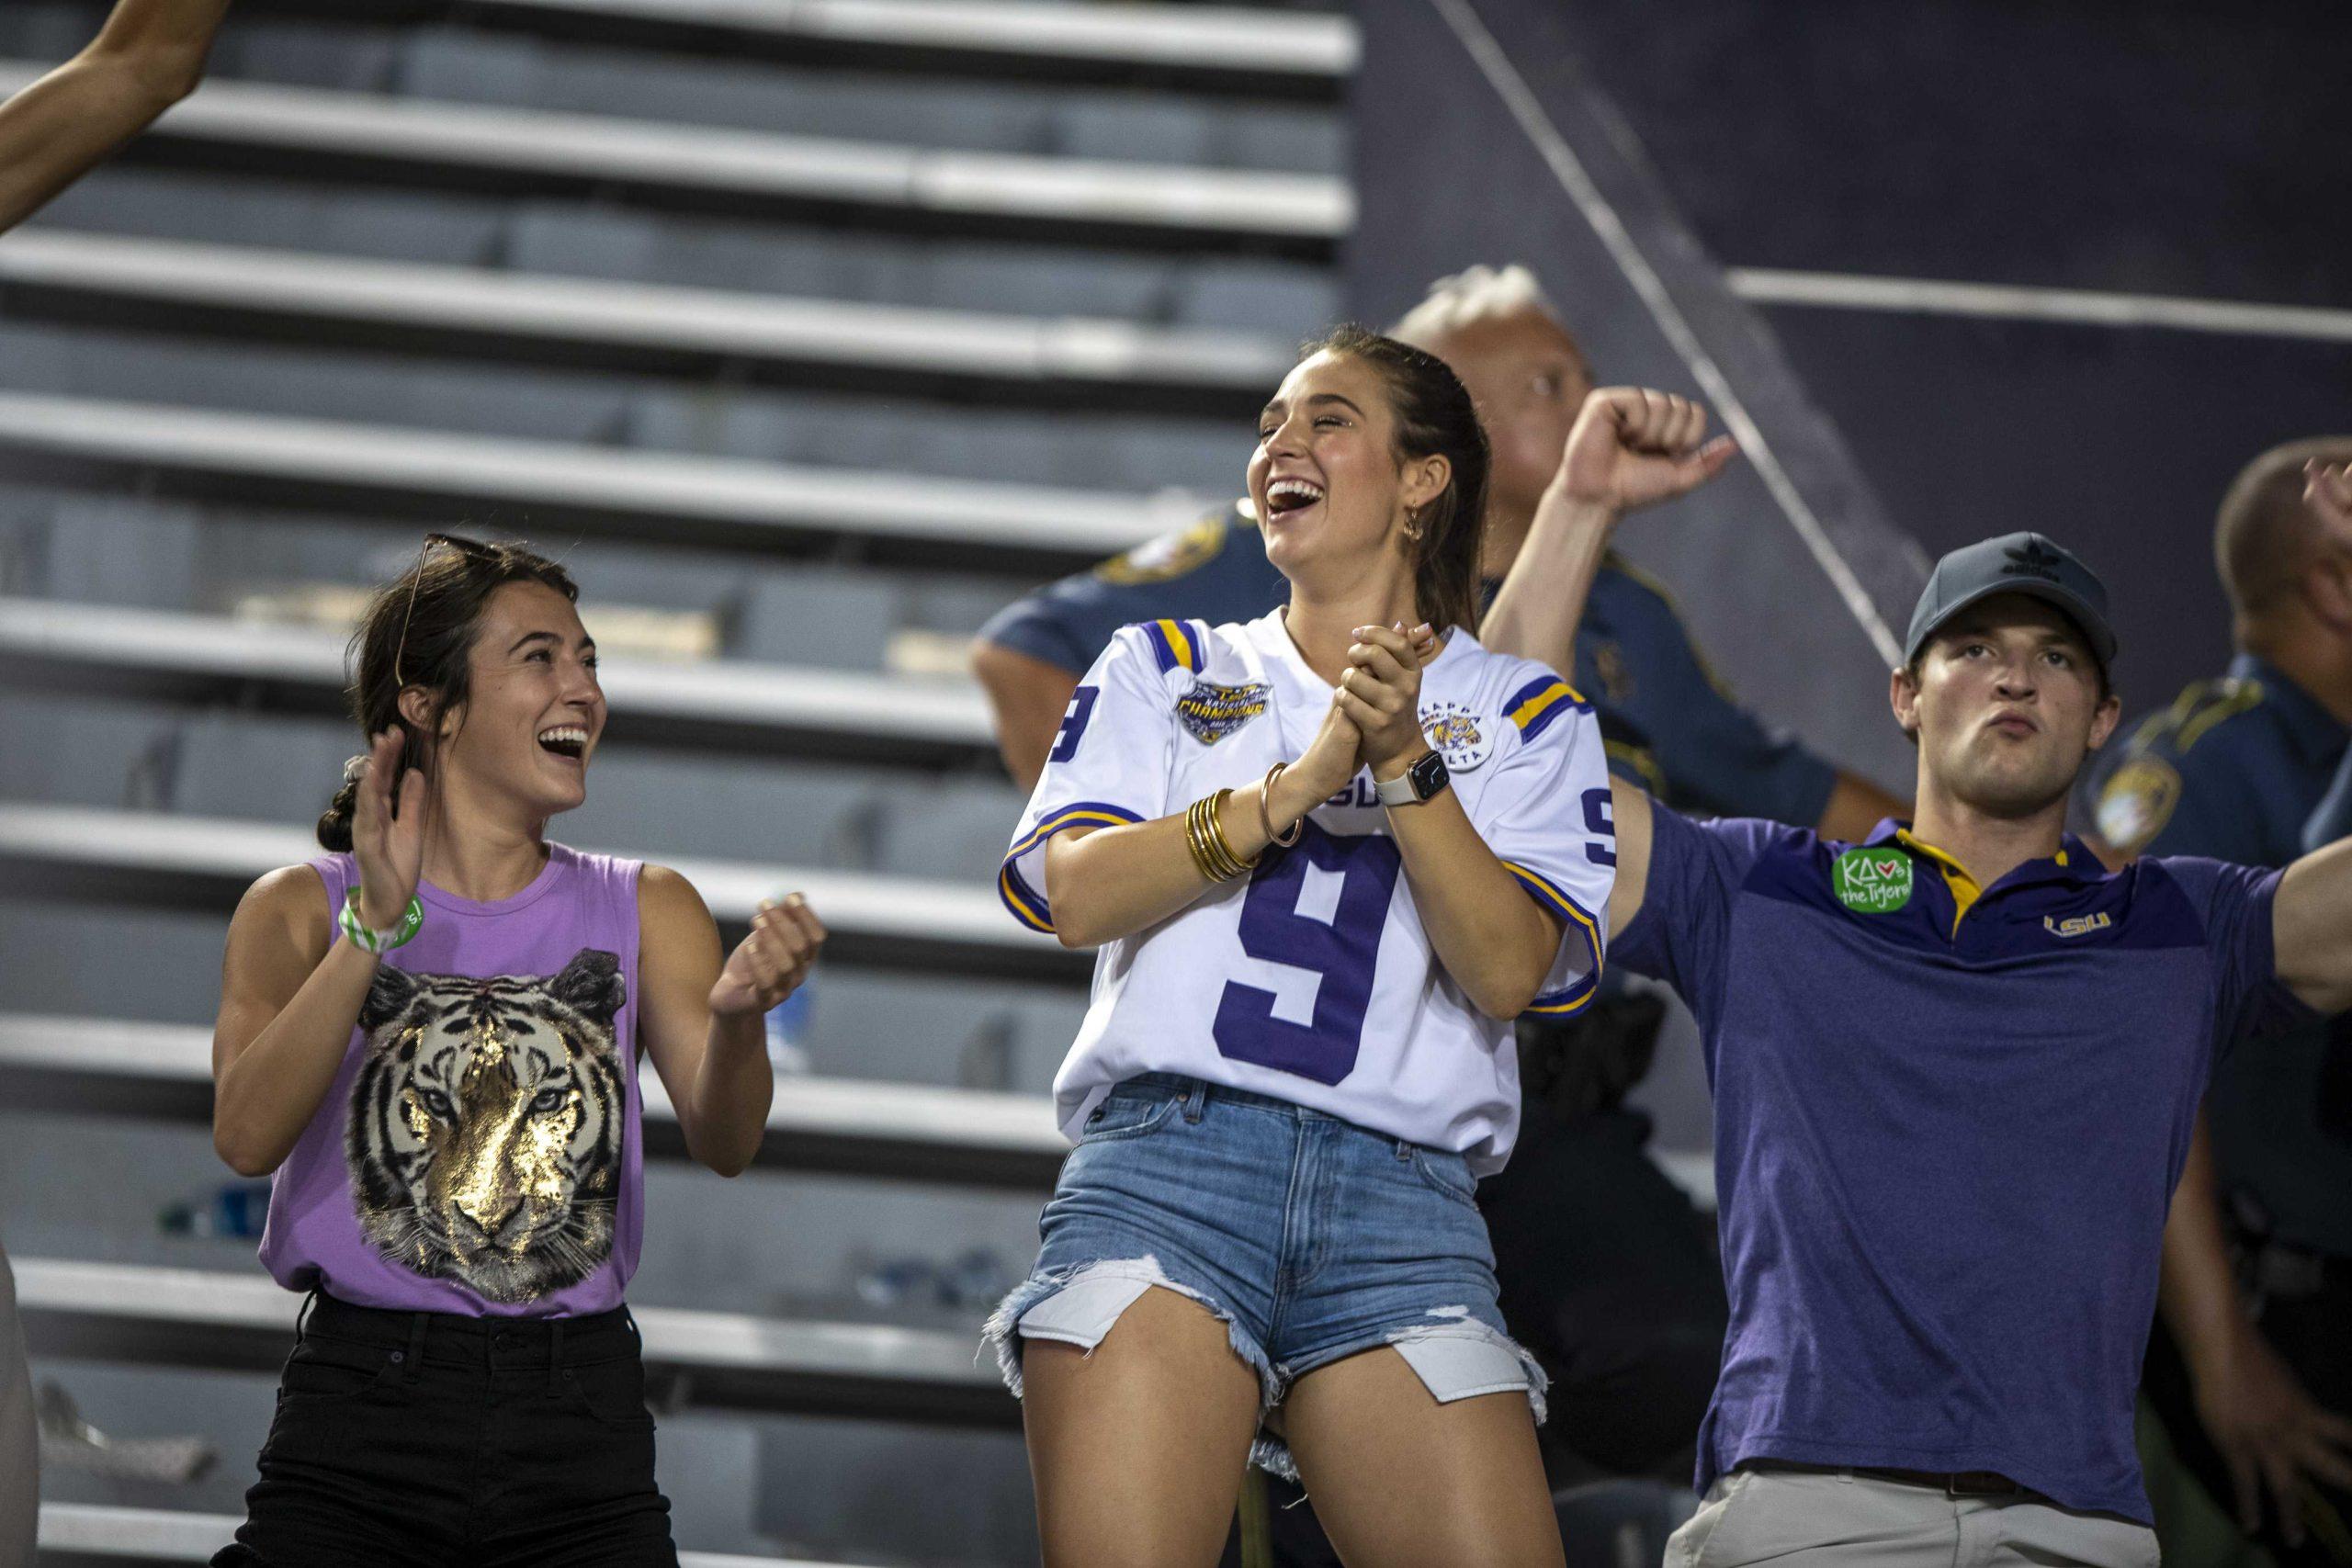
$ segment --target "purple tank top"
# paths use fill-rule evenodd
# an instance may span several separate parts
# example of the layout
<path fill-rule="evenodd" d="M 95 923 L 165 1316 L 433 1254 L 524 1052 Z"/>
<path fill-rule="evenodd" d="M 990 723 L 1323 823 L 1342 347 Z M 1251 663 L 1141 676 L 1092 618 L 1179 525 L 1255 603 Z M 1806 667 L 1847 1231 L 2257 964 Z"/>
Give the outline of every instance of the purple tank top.
<path fill-rule="evenodd" d="M 570 1316 L 618 1306 L 641 1250 L 642 1164 L 635 1035 L 638 993 L 639 863 L 551 847 L 547 867 L 524 891 L 499 902 L 469 902 L 423 884 L 424 925 L 414 940 L 385 955 L 330 1093 L 274 1179 L 260 1258 L 279 1283 L 378 1308 L 503 1316 Z M 356 871 L 349 854 L 313 860 L 336 912 Z"/>

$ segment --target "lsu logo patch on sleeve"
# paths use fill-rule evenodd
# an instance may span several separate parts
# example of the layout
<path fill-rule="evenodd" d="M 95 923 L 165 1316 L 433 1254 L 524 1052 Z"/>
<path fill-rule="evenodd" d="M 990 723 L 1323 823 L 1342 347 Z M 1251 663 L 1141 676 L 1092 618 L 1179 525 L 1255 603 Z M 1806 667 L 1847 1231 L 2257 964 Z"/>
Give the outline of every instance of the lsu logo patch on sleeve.
<path fill-rule="evenodd" d="M 2136 854 L 2164 830 L 2183 793 L 2180 774 L 2170 763 L 2158 757 L 2144 755 L 2129 759 L 2118 768 L 2100 790 L 2095 815 L 2099 834 L 2112 848 L 2128 854 Z"/>
<path fill-rule="evenodd" d="M 1437 701 L 1422 704 L 1419 716 L 1427 741 L 1442 755 L 1450 772 L 1467 773 L 1484 762 L 1492 752 L 1494 741 L 1491 722 L 1483 725 L 1475 710 L 1466 705 L 1451 701 Z"/>

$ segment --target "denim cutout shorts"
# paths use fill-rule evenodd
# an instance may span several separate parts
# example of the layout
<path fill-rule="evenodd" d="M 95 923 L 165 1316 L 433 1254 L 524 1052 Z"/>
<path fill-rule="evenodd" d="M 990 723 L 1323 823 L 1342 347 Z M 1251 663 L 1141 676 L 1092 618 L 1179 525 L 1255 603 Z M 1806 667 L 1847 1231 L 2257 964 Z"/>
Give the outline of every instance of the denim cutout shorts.
<path fill-rule="evenodd" d="M 1041 1252 L 1030 1279 L 1006 1297 L 986 1327 L 1009 1388 L 1021 1393 L 1020 1337 L 1049 1338 L 1092 1350 L 1143 1291 L 1157 1284 L 1199 1302 L 1227 1325 L 1234 1350 L 1260 1377 L 1262 1412 L 1276 1406 L 1297 1378 L 1359 1351 L 1393 1345 L 1441 1403 L 1504 1391 L 1524 1391 L 1539 1424 L 1544 1416 L 1544 1373 L 1503 1329 L 1487 1235 L 1466 1160 L 1276 1099 L 1170 1075 L 1148 1074 L 1119 1083 L 1091 1117 L 1041 1217 Z M 1295 1479 L 1295 1468 L 1280 1440 L 1261 1434 L 1252 1460 L 1274 1473 Z"/>

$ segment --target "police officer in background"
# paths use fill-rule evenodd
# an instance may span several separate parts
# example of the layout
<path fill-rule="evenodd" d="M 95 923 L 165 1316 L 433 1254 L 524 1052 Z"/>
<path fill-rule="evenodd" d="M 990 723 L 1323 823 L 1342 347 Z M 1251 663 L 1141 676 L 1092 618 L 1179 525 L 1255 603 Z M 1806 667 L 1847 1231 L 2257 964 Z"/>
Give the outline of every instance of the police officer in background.
<path fill-rule="evenodd" d="M 1595 389 L 1586 359 L 1522 266 L 1442 278 L 1394 333 L 1444 358 L 1476 399 L 1493 450 L 1483 571 L 1492 586 L 1529 546 L 1535 566 L 1496 599 L 1479 632 L 1488 648 L 1546 659 L 1596 702 L 1612 770 L 1695 812 L 1766 816 L 1854 838 L 1902 804 L 1766 728 L 1737 705 L 1709 670 L 1664 592 L 1610 552 L 1579 557 L 1547 541 L 1598 536 L 1564 528 L 1559 514 L 1589 508 L 1611 517 L 1683 494 L 1719 472 L 1735 454 L 1729 441 L 1702 442 L 1704 413 L 1683 400 L 1632 389 Z M 1521 1021 L 1521 1078 L 1529 1107 L 1511 1166 L 1481 1186 L 1508 1322 L 1552 1377 L 1544 1453 L 1556 1485 L 1604 1475 L 1649 1474 L 1683 1481 L 1715 1370 L 1725 1312 L 1712 1223 L 1647 1158 L 1648 1118 L 1621 1103 L 1649 1066 L 1664 1003 L 1613 986 L 1572 1023 Z M 1000 744 L 1014 779 L 1032 784 L 1080 676 L 1120 626 L 1164 617 L 1247 621 L 1283 600 L 1286 584 L 1268 563 L 1252 518 L 1238 506 L 1023 599 L 982 630 L 974 667 L 994 706 Z"/>
<path fill-rule="evenodd" d="M 2352 1018 L 2336 1017 L 2258 1051 L 2233 1053 L 2217 1068 L 2165 1232 L 2158 1331 L 2152 1340 L 2145 1389 L 2188 1467 L 2285 1564 L 2352 1563 Z M 2091 785 L 2097 832 L 2118 854 L 2198 855 L 2265 867 L 2282 866 L 2352 825 L 2319 819 L 2352 746 L 2352 484 L 2322 465 L 2352 457 L 2352 438 L 2324 438 L 2279 446 L 2249 463 L 2226 493 L 2218 517 L 2215 558 L 2233 612 L 2234 657 L 2224 678 L 2191 684 L 2170 707 L 2144 718 Z"/>

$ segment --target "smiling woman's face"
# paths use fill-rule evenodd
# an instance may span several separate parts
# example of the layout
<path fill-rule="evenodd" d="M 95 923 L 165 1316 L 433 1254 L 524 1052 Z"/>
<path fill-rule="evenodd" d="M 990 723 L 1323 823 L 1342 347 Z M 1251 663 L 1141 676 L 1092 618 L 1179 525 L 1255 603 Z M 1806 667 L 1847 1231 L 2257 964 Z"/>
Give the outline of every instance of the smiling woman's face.
<path fill-rule="evenodd" d="M 1306 358 L 1288 375 L 1261 417 L 1259 444 L 1249 467 L 1248 490 L 1261 522 L 1269 559 L 1295 584 L 1303 572 L 1340 580 L 1392 563 L 1398 571 L 1410 570 L 1399 540 L 1409 512 L 1443 491 L 1448 466 L 1442 457 L 1399 461 L 1396 449 L 1396 422 L 1384 379 L 1375 368 L 1354 356 L 1324 351 Z"/>
<path fill-rule="evenodd" d="M 440 763 L 471 799 L 511 798 L 526 817 L 543 818 L 585 802 L 585 770 L 605 723 L 606 710 L 596 671 L 596 652 L 572 604 L 562 593 L 538 582 L 511 582 L 496 589 L 484 606 L 469 655 L 469 695 L 462 709 L 447 719 Z"/>

